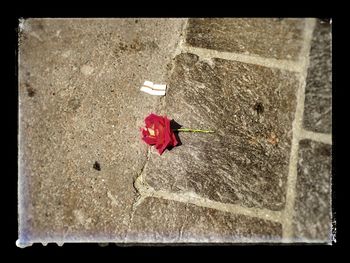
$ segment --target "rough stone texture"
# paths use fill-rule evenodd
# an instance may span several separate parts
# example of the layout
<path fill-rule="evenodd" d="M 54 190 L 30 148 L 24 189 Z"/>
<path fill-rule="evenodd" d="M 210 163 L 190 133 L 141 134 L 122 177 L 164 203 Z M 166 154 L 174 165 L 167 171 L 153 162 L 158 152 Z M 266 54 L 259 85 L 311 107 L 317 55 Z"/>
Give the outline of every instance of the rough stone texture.
<path fill-rule="evenodd" d="M 162 84 L 167 77 L 167 65 L 170 61 L 177 43 L 183 21 L 179 19 L 28 19 L 20 24 L 19 45 L 19 183 L 19 235 L 20 243 L 26 244 L 30 242 L 109 239 L 117 241 L 124 239 L 129 222 L 131 207 L 135 197 L 132 181 L 138 174 L 145 161 L 147 146 L 141 141 L 138 127 L 142 126 L 144 116 L 155 109 L 159 99 L 140 92 L 139 88 L 145 79 Z M 96 167 L 96 160 L 100 166 L 100 172 Z"/>
<path fill-rule="evenodd" d="M 309 130 L 324 133 L 330 133 L 332 128 L 332 58 L 331 45 L 332 47 L 331 38 L 331 24 L 325 22 L 317 19 L 316 29 L 315 27 L 310 54 L 310 65 L 308 71 L 307 82 L 305 96 L 304 127 Z"/>
<path fill-rule="evenodd" d="M 218 210 L 182 203 L 155 198 L 148 198 L 136 208 L 127 238 L 128 242 L 142 241 L 143 242 L 180 243 L 185 242 L 236 242 L 276 242 L 281 240 L 282 230 L 281 224 L 260 219 L 218 211 Z"/>
<path fill-rule="evenodd" d="M 238 18 L 210 18 L 198 19 L 189 19 L 189 24 L 187 32 L 187 42 L 191 45 L 198 47 L 232 52 L 249 54 L 272 58 L 294 60 L 298 60 L 302 44 L 302 40 L 304 24 L 305 19 L 286 19 L 258 18 L 254 19 Z"/>
<path fill-rule="evenodd" d="M 296 239 L 300 241 L 325 242 L 331 242 L 331 145 L 321 143 L 307 140 L 300 141 L 298 168 L 298 173 L 296 189 L 296 195 L 294 221 L 294 234 Z"/>
<path fill-rule="evenodd" d="M 179 133 L 182 145 L 174 148 L 160 156 L 152 147 L 149 163 L 144 171 L 146 182 L 156 190 L 165 190 L 180 193 L 190 193 L 221 202 L 237 204 L 249 207 L 267 208 L 273 210 L 280 210 L 284 207 L 285 199 L 285 188 L 288 169 L 290 148 L 298 82 L 297 76 L 293 73 L 267 68 L 261 66 L 217 59 L 210 61 L 199 61 L 198 56 L 186 53 L 176 56 L 175 65 L 161 113 L 173 119 L 185 128 L 211 129 L 217 132 L 213 134 Z"/>
<path fill-rule="evenodd" d="M 204 198 L 221 202 L 220 210 L 226 203 L 267 210 L 246 210 L 258 212 L 258 216 L 278 221 L 285 205 L 287 176 L 297 89 L 300 84 L 296 73 L 249 64 L 218 59 L 204 61 L 192 54 L 180 54 L 172 61 L 182 31 L 183 19 L 28 19 L 20 23 L 19 50 L 19 246 L 27 245 L 33 242 L 166 242 L 279 242 L 282 235 L 282 223 L 201 207 L 214 204 Z M 191 19 L 186 40 L 190 45 L 280 59 L 298 60 L 304 19 Z M 295 240 L 329 242 L 330 222 L 330 146 L 305 140 L 300 145 L 295 211 L 293 221 Z M 325 48 L 327 41 L 324 25 L 318 24 L 314 36 L 306 100 L 305 128 L 311 119 L 311 130 L 332 126 L 327 120 L 327 83 L 328 73 L 321 76 L 318 72 L 330 69 Z M 143 119 L 151 112 L 166 115 L 185 127 L 216 130 L 215 134 L 179 133 L 182 144 L 161 156 L 152 148 L 148 157 L 146 144 L 141 140 L 139 127 L 143 126 Z M 139 87 L 146 80 L 168 84 L 167 96 L 160 98 L 140 92 Z M 230 211 L 242 212 L 246 208 L 230 206 Z M 136 190 L 143 195 L 142 202 L 136 202 Z M 186 198 L 195 198 L 197 206 L 186 202 Z M 154 195 L 163 198 L 152 198 L 153 190 L 162 190 Z M 171 197 L 182 202 L 164 200 Z M 267 209 L 281 212 L 273 213 Z"/>

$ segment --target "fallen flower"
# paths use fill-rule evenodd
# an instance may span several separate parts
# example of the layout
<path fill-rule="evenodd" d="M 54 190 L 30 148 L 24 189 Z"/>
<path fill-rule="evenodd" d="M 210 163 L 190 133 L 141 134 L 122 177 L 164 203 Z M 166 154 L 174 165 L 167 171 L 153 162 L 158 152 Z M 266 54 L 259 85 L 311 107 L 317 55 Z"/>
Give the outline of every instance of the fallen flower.
<path fill-rule="evenodd" d="M 151 145 L 155 145 L 155 146 L 159 153 L 161 155 L 167 147 L 174 146 L 178 145 L 178 142 L 175 136 L 174 132 L 180 132 L 178 131 L 189 132 L 194 132 L 213 133 L 214 131 L 207 130 L 191 129 L 184 128 L 176 129 L 172 129 L 170 125 L 170 120 L 165 116 L 159 116 L 155 114 L 151 113 L 150 115 L 145 118 L 146 127 L 142 129 L 142 138 L 147 144 Z"/>
<path fill-rule="evenodd" d="M 170 120 L 166 116 L 162 117 L 152 113 L 145 118 L 146 127 L 142 129 L 143 140 L 150 145 L 154 145 L 158 151 L 161 155 L 168 146 L 177 146 L 178 142 L 173 131 L 170 126 Z"/>

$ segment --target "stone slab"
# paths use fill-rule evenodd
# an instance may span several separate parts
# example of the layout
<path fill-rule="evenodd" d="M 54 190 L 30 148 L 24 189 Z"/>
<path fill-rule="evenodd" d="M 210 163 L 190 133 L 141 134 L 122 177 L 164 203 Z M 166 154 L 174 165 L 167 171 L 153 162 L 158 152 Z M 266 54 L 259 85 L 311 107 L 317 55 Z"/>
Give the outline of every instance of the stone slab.
<path fill-rule="evenodd" d="M 332 50 L 332 37 L 331 33 L 332 29 L 330 23 L 325 21 L 317 20 L 316 26 L 313 34 L 312 43 L 310 54 L 310 64 L 306 81 L 305 100 L 304 121 L 303 121 L 305 129 L 322 133 L 331 133 L 332 127 Z"/>
<path fill-rule="evenodd" d="M 296 190 L 295 210 L 293 222 L 294 228 L 294 236 L 297 241 L 318 242 L 331 242 L 331 162 L 332 150 L 331 145 L 321 143 L 309 140 L 300 141 L 297 181 Z"/>
<path fill-rule="evenodd" d="M 292 134 L 292 122 L 294 118 L 296 103 L 296 93 L 299 84 L 297 74 L 251 64 L 215 59 L 208 61 L 200 61 L 197 55 L 187 53 L 177 55 L 167 91 L 160 114 L 165 114 L 185 128 L 208 129 L 217 131 L 213 134 L 179 133 L 182 145 L 167 151 L 161 156 L 152 148 L 150 160 L 144 171 L 146 182 L 156 190 L 164 190 L 179 193 L 189 193 L 220 202 L 274 210 L 282 210 L 285 203 L 285 191 Z"/>
<path fill-rule="evenodd" d="M 186 42 L 191 45 L 197 47 L 219 50 L 220 51 L 233 52 L 260 56 L 270 58 L 293 60 L 298 60 L 300 51 L 302 46 L 303 34 L 305 19 L 289 19 L 267 18 L 194 18 L 189 20 L 187 32 Z"/>

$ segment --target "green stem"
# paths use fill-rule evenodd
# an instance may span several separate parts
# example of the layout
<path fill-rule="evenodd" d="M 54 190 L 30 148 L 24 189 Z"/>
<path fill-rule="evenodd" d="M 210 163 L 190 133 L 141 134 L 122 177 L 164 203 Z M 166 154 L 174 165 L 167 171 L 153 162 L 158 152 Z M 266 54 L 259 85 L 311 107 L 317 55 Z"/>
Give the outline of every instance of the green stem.
<path fill-rule="evenodd" d="M 188 132 L 197 132 L 210 133 L 214 133 L 214 131 L 208 130 L 191 129 L 189 129 L 185 128 L 182 128 L 178 129 L 173 129 L 173 131 L 177 131 Z"/>

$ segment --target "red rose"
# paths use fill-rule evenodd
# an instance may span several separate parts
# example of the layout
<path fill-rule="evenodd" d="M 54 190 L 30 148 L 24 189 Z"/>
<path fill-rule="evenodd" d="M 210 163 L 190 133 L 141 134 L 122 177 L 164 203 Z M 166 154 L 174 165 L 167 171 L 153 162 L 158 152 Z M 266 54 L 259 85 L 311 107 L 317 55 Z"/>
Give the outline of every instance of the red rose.
<path fill-rule="evenodd" d="M 145 118 L 146 127 L 142 129 L 142 138 L 147 144 L 151 145 L 155 145 L 155 146 L 159 153 L 161 155 L 168 146 L 177 146 L 178 142 L 173 131 L 170 127 L 170 120 L 166 116 L 162 117 L 152 113 Z"/>

